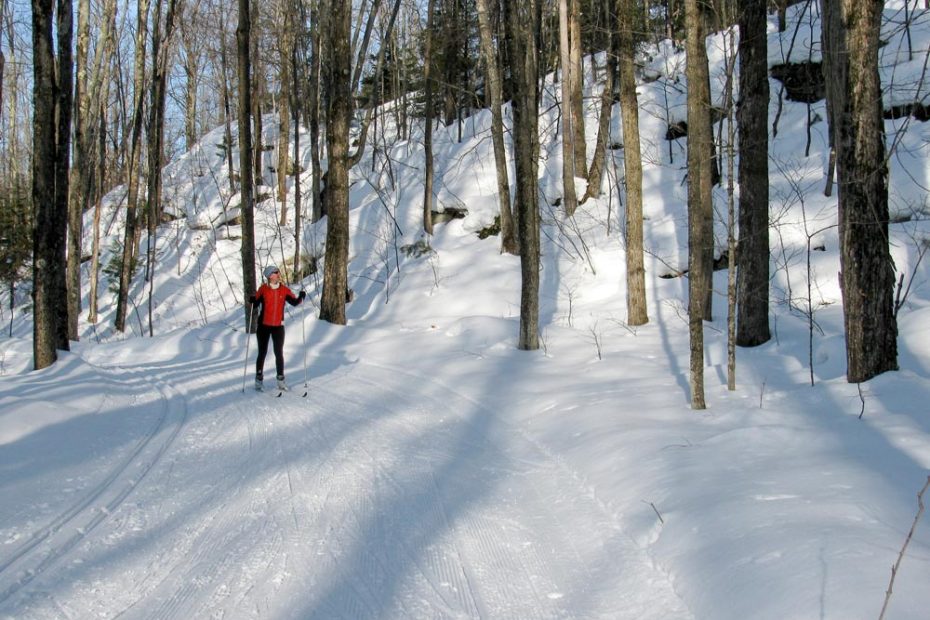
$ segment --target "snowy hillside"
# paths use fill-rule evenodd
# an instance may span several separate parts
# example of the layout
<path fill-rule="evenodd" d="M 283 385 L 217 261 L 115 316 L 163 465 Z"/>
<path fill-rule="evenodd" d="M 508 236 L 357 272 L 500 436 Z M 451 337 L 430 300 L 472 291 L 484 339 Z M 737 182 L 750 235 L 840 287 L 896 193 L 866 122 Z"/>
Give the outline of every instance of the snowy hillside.
<path fill-rule="evenodd" d="M 31 322 L 25 309 L 13 317 L 13 336 L 0 339 L 0 618 L 633 618 L 722 620 L 878 618 L 894 564 L 918 513 L 917 495 L 930 473 L 930 275 L 929 127 L 909 116 L 888 121 L 893 257 L 910 291 L 898 317 L 900 370 L 859 385 L 846 383 L 834 197 L 823 196 L 827 149 L 824 103 L 808 106 L 785 100 L 779 112 L 779 82 L 771 79 L 770 121 L 780 126 L 770 145 L 772 244 L 772 342 L 737 352 L 737 391 L 726 389 L 726 271 L 715 273 L 714 321 L 706 323 L 706 411 L 689 409 L 687 280 L 677 276 L 687 263 L 685 140 L 665 141 L 668 123 L 685 119 L 684 56 L 666 44 L 644 54 L 639 89 L 643 160 L 648 325 L 627 326 L 621 200 L 623 149 L 610 151 L 603 194 L 567 221 L 555 205 L 561 193 L 561 152 L 551 76 L 542 99 L 540 183 L 543 230 L 540 352 L 516 350 L 520 297 L 519 258 L 499 253 L 498 237 L 478 238 L 498 211 L 489 112 L 468 118 L 461 143 L 455 126 L 435 133 L 437 206 L 467 209 L 467 216 L 439 225 L 424 254 L 421 228 L 423 151 L 421 133 L 400 141 L 389 123 L 374 161 L 370 154 L 352 171 L 349 326 L 339 327 L 317 320 L 321 274 L 289 285 L 309 292 L 306 305 L 288 309 L 285 352 L 292 391 L 278 398 L 250 390 L 256 343 L 243 332 L 239 229 L 229 222 L 237 214 L 219 128 L 166 169 L 165 197 L 176 220 L 159 228 L 154 338 L 147 337 L 147 288 L 138 272 L 127 334 L 112 330 L 115 293 L 101 285 L 99 323 L 81 322 L 82 339 L 52 367 L 31 373 Z M 888 106 L 926 101 L 930 11 L 917 11 L 910 30 L 914 59 L 908 60 L 902 10 L 889 8 L 881 59 Z M 923 515 L 901 563 L 886 618 L 909 620 L 929 617 L 930 517 Z M 293 214 L 279 227 L 280 202 L 260 201 L 256 211 L 257 263 L 283 266 L 294 255 Z M 770 65 L 817 58 L 819 33 L 799 6 L 789 12 L 788 32 L 769 28 Z M 120 188 L 109 195 L 103 219 L 103 266 L 121 238 Z M 722 100 L 726 36 L 708 38 L 714 98 Z M 322 259 L 326 223 L 303 228 L 301 247 Z M 587 99 L 589 158 L 593 152 L 599 89 L 592 85 Z M 716 188 L 718 249 L 725 246 L 726 185 Z M 304 187 L 310 186 L 310 152 L 303 151 Z M 611 141 L 623 142 L 615 106 Z M 276 138 L 272 117 L 265 121 L 267 144 Z M 812 369 L 809 362 L 810 315 L 814 319 Z M 259 192 L 273 196 L 271 172 Z"/>

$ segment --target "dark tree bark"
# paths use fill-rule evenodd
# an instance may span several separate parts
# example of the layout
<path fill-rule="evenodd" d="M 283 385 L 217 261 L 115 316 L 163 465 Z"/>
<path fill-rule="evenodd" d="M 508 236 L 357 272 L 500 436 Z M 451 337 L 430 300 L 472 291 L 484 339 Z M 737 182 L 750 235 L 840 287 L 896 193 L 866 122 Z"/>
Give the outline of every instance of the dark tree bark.
<path fill-rule="evenodd" d="M 59 0 L 55 9 L 51 0 L 32 0 L 33 53 L 33 90 L 34 100 L 33 133 L 32 194 L 35 223 L 33 237 L 34 369 L 49 367 L 57 360 L 57 349 L 69 350 L 67 306 L 66 259 L 66 237 L 68 222 L 68 187 L 70 128 L 72 92 L 72 6 L 69 0 Z M 58 53 L 56 57 L 52 31 L 56 19 Z"/>
<path fill-rule="evenodd" d="M 714 242 L 706 233 L 706 222 L 712 218 L 712 173 L 711 150 L 713 139 L 710 122 L 710 95 L 708 87 L 708 70 L 703 19 L 700 13 L 698 0 L 685 0 L 687 65 L 686 70 L 688 85 L 687 101 L 689 130 L 687 150 L 688 174 L 689 270 L 689 308 L 691 405 L 693 409 L 706 409 L 704 396 L 703 321 L 707 317 L 705 299 L 710 295 L 709 284 L 712 273 L 712 263 L 708 265 L 706 247 Z"/>
<path fill-rule="evenodd" d="M 889 218 L 881 87 L 878 69 L 879 35 L 883 3 L 879 0 L 822 0 L 824 51 L 824 68 L 836 156 L 838 196 L 841 279 L 847 352 L 847 381 L 862 382 L 884 372 L 897 369 L 897 326 L 894 311 L 894 265 L 890 254 L 888 231 Z"/>
<path fill-rule="evenodd" d="M 538 194 L 538 163 L 539 149 L 538 126 L 538 65 L 536 40 L 538 17 L 537 0 L 526 1 L 507 6 L 507 20 L 510 48 L 513 52 L 511 68 L 514 92 L 513 106 L 514 148 L 516 160 L 516 193 L 515 202 L 517 207 L 521 264 L 521 305 L 518 349 L 535 350 L 539 348 L 539 267 L 540 245 Z"/>
<path fill-rule="evenodd" d="M 769 323 L 769 238 L 768 119 L 769 89 L 767 58 L 767 28 L 766 0 L 740 0 L 739 21 L 739 61 L 740 99 L 737 110 L 739 165 L 738 173 L 739 189 L 738 221 L 739 236 L 737 258 L 737 328 L 736 343 L 741 346 L 755 346 L 768 341 L 771 337 Z"/>
<path fill-rule="evenodd" d="M 327 15 L 326 59 L 324 65 L 328 75 L 327 128 L 326 140 L 329 158 L 326 193 L 327 217 L 327 232 L 323 290 L 321 302 L 320 318 L 334 324 L 346 325 L 347 279 L 349 235 L 348 138 L 349 118 L 351 114 L 350 83 L 351 77 L 350 34 L 351 0 L 330 0 Z"/>
<path fill-rule="evenodd" d="M 237 41 L 239 110 L 238 117 L 242 237 L 241 252 L 243 275 L 243 300 L 244 322 L 249 333 L 254 332 L 257 319 L 253 316 L 250 324 L 250 305 L 247 300 L 256 290 L 254 246 L 254 197 L 251 124 L 250 113 L 252 109 L 251 74 L 251 13 L 249 0 L 238 0 L 239 15 L 236 36 Z"/>

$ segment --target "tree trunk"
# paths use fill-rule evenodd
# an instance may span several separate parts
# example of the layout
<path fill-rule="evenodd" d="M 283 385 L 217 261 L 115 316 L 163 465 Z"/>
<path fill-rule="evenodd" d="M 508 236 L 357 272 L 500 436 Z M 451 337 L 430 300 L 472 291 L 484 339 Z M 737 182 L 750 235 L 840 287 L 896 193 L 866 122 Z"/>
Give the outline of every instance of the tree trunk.
<path fill-rule="evenodd" d="M 301 226 L 302 222 L 301 203 L 301 184 L 300 177 L 302 170 L 300 159 L 300 90 L 299 86 L 300 82 L 298 74 L 299 69 L 296 42 L 291 46 L 290 73 L 292 80 L 289 104 L 294 131 L 293 168 L 295 231 L 295 247 L 293 264 L 294 280 L 299 282 L 304 276 L 300 257 L 301 247 Z M 292 10 L 291 15 L 294 36 L 297 36 L 296 16 Z"/>
<path fill-rule="evenodd" d="M 350 86 L 351 71 L 350 60 L 350 32 L 351 0 L 329 0 L 326 57 L 326 68 L 328 73 L 329 95 L 327 105 L 327 142 L 329 165 L 327 175 L 327 234 L 323 292 L 321 302 L 320 318 L 334 324 L 346 325 L 348 247 L 349 243 L 348 128 L 351 111 Z"/>
<path fill-rule="evenodd" d="M 190 50 L 188 50 L 188 56 L 185 60 L 184 68 L 185 76 L 185 125 L 185 148 L 188 150 L 192 149 L 198 140 L 197 123 L 198 79 L 199 75 L 198 68 L 190 56 Z"/>
<path fill-rule="evenodd" d="M 105 13 L 105 18 L 109 35 L 104 37 L 104 42 L 98 57 L 99 63 L 100 86 L 99 97 L 94 97 L 91 101 L 97 106 L 96 119 L 97 128 L 95 133 L 96 149 L 94 156 L 94 168 L 96 191 L 94 206 L 92 253 L 89 288 L 89 303 L 88 322 L 96 323 L 98 319 L 98 295 L 100 243 L 100 225 L 106 164 L 106 147 L 107 129 L 113 46 L 113 34 L 115 30 L 115 15 L 116 5 L 115 1 L 109 1 Z"/>
<path fill-rule="evenodd" d="M 256 185 L 264 185 L 263 98 L 266 93 L 266 87 L 264 71 L 262 64 L 263 56 L 259 53 L 258 44 L 259 37 L 250 35 L 250 64 L 251 119 L 254 126 L 252 135 L 253 147 L 253 190 Z M 251 13 L 250 24 L 258 24 L 260 2 L 254 1 L 250 3 Z"/>
<path fill-rule="evenodd" d="M 610 43 L 606 59 L 605 83 L 600 100 L 599 120 L 594 152 L 591 164 L 587 174 L 588 184 L 585 194 L 580 201 L 583 205 L 589 198 L 599 198 L 601 194 L 601 188 L 604 170 L 606 163 L 607 144 L 609 140 L 614 100 L 614 83 L 617 72 L 617 58 L 618 48 L 612 6 L 619 3 L 614 0 L 602 0 L 602 5 L 604 9 L 604 21 Z"/>
<path fill-rule="evenodd" d="M 710 148 L 714 139 L 709 130 L 710 96 L 707 75 L 708 69 L 703 22 L 699 9 L 698 0 L 685 0 L 686 26 L 687 80 L 688 84 L 687 101 L 687 119 L 689 131 L 687 149 L 688 173 L 689 275 L 689 317 L 690 351 L 691 401 L 692 409 L 706 409 L 704 396 L 703 323 L 705 316 L 705 299 L 708 293 L 708 278 L 713 266 L 706 264 L 706 245 L 714 241 L 706 238 L 705 221 L 712 216 L 712 189 Z"/>
<path fill-rule="evenodd" d="M 582 52 L 581 17 L 580 0 L 570 0 L 569 22 L 571 78 L 570 93 L 570 108 L 572 117 L 574 168 L 576 176 L 586 178 L 587 174 L 586 149 L 586 138 L 583 105 L 583 82 L 584 78 Z"/>
<path fill-rule="evenodd" d="M 366 145 L 369 128 L 378 106 L 373 105 L 369 107 L 359 133 L 358 142 L 358 146 L 354 154 L 349 158 L 348 167 L 350 168 L 356 165 L 361 159 Z M 389 40 L 392 35 L 395 22 L 401 4 L 401 0 L 396 0 L 390 18 L 381 39 Z M 381 75 L 384 64 L 386 45 L 380 46 L 373 75 Z"/>
<path fill-rule="evenodd" d="M 518 348 L 524 350 L 537 350 L 540 344 L 539 333 L 539 267 L 540 245 L 538 194 L 538 163 L 539 149 L 538 126 L 538 65 L 536 40 L 537 26 L 537 0 L 528 0 L 506 7 L 508 32 L 512 52 L 511 65 L 514 91 L 513 106 L 514 148 L 516 163 L 516 192 L 515 201 L 517 206 L 521 265 L 521 304 Z"/>
<path fill-rule="evenodd" d="M 847 355 L 847 381 L 862 382 L 886 371 L 897 369 L 897 325 L 893 309 L 894 265 L 890 254 L 888 230 L 889 216 L 881 89 L 878 67 L 879 35 L 883 3 L 877 0 L 822 0 L 825 72 L 828 101 L 832 114 L 838 185 L 840 259 Z"/>
<path fill-rule="evenodd" d="M 620 66 L 619 79 L 621 114 L 624 142 L 624 165 L 626 192 L 626 251 L 627 273 L 627 322 L 631 325 L 641 325 L 648 322 L 643 245 L 642 171 L 638 107 L 635 76 L 635 43 L 633 31 L 637 9 L 636 0 L 618 0 L 619 26 L 619 58 Z"/>
<path fill-rule="evenodd" d="M 356 48 L 356 39 L 358 32 L 358 28 L 353 39 L 352 49 L 356 51 L 356 61 L 353 74 L 351 86 L 351 92 L 356 93 L 358 89 L 363 70 L 368 53 L 371 35 L 380 8 L 381 0 L 374 0 L 369 17 L 366 21 L 363 38 L 360 46 Z M 359 14 L 359 19 L 362 19 L 364 12 L 364 5 Z"/>
<path fill-rule="evenodd" d="M 71 340 L 79 340 L 78 324 L 81 310 L 81 264 L 83 229 L 83 213 L 90 200 L 91 178 L 94 168 L 88 163 L 87 118 L 90 109 L 87 89 L 90 0 L 80 0 L 78 7 L 78 32 L 76 48 L 76 76 L 74 94 L 74 166 L 71 172 L 68 223 L 67 277 L 68 335 Z"/>
<path fill-rule="evenodd" d="M 477 0 L 477 9 L 479 21 L 481 51 L 485 67 L 492 115 L 491 131 L 495 158 L 501 231 L 501 251 L 516 255 L 519 251 L 511 208 L 509 177 L 507 158 L 503 135 L 503 122 L 501 78 L 494 45 L 487 0 Z"/>
<path fill-rule="evenodd" d="M 33 133 L 32 195 L 34 212 L 33 253 L 33 299 L 34 325 L 33 336 L 34 368 L 38 370 L 49 366 L 57 360 L 57 349 L 69 349 L 67 334 L 67 304 L 61 302 L 67 298 L 66 267 L 66 237 L 68 221 L 68 204 L 67 187 L 71 84 L 71 5 L 67 0 L 59 1 L 55 12 L 51 0 L 32 0 L 33 53 L 33 94 L 34 98 Z M 55 57 L 53 39 L 53 16 L 57 16 L 59 58 Z M 56 73 L 56 59 L 59 65 Z"/>
<path fill-rule="evenodd" d="M 320 156 L 320 110 L 321 104 L 320 95 L 322 55 L 320 21 L 318 3 L 314 2 L 316 8 L 311 15 L 310 33 L 312 50 L 311 55 L 311 67 L 308 98 L 310 107 L 309 114 L 312 178 L 311 182 L 312 204 L 312 211 L 311 220 L 314 224 L 322 218 L 322 209 L 321 180 L 322 174 Z"/>
<path fill-rule="evenodd" d="M 250 0 L 238 0 L 238 24 L 236 32 L 237 48 L 239 112 L 238 116 L 242 234 L 241 255 L 243 274 L 243 302 L 244 320 L 247 333 L 254 333 L 256 321 L 250 310 L 250 305 L 247 300 L 256 291 L 254 244 L 254 198 L 251 125 L 250 113 L 252 109 L 251 74 L 251 21 Z"/>
<path fill-rule="evenodd" d="M 432 140 L 433 122 L 433 90 L 432 67 L 433 21 L 435 0 L 429 0 L 427 8 L 427 19 L 424 49 L 424 67 L 423 72 L 425 87 L 424 117 L 424 156 L 425 162 L 423 210 L 423 229 L 429 235 L 433 234 L 432 216 L 434 171 L 433 166 Z"/>
<path fill-rule="evenodd" d="M 277 31 L 280 44 L 279 53 L 280 81 L 278 104 L 278 131 L 276 173 L 275 178 L 277 182 L 277 199 L 281 206 L 279 225 L 284 227 L 287 223 L 286 186 L 288 173 L 290 153 L 289 143 L 290 137 L 290 115 L 292 97 L 291 93 L 293 82 L 291 76 L 295 33 L 291 29 L 292 19 L 288 18 L 290 9 L 286 9 L 281 17 L 282 27 Z"/>
<path fill-rule="evenodd" d="M 125 331 L 129 291 L 135 259 L 135 244 L 137 221 L 136 215 L 141 171 L 140 163 L 141 155 L 141 137 L 143 121 L 143 97 L 144 89 L 149 0 L 139 0 L 138 7 L 133 88 L 133 106 L 131 128 L 130 151 L 128 170 L 128 181 L 126 217 L 115 322 L 115 329 L 120 332 Z"/>
<path fill-rule="evenodd" d="M 741 0 L 739 15 L 739 87 L 740 99 L 737 110 L 739 165 L 738 173 L 739 181 L 737 275 L 737 330 L 736 343 L 741 346 L 755 346 L 768 341 L 771 337 L 769 325 L 769 237 L 768 120 L 769 90 L 767 58 L 766 0 Z"/>
<path fill-rule="evenodd" d="M 154 336 L 154 291 L 157 226 L 162 219 L 164 211 L 161 203 L 162 187 L 162 161 L 164 157 L 164 128 L 169 50 L 174 28 L 177 0 L 169 0 L 163 29 L 161 25 L 161 0 L 157 0 L 156 9 L 156 23 L 153 29 L 153 72 L 151 96 L 150 123 L 148 131 L 150 168 L 148 183 L 148 236 L 147 259 L 147 280 L 149 284 L 148 309 L 149 336 Z"/>
<path fill-rule="evenodd" d="M 575 167 L 576 161 L 574 151 L 574 144 L 576 133 L 573 126 L 575 119 L 572 108 L 573 93 L 572 88 L 573 82 L 572 73 L 574 69 L 571 58 L 571 45 L 570 41 L 571 25 L 569 13 L 569 0 L 559 0 L 559 21 L 561 69 L 561 92 L 562 158 L 563 204 L 566 215 L 572 216 L 577 208 L 577 198 L 575 184 L 575 178 L 577 174 Z"/>
<path fill-rule="evenodd" d="M 235 180 L 235 169 L 233 155 L 232 118 L 228 72 L 228 64 L 226 36 L 226 32 L 225 27 L 220 29 L 220 50 L 222 81 L 222 90 L 224 114 L 224 132 L 225 152 L 228 172 L 229 188 L 231 193 L 235 193 L 236 189 Z"/>

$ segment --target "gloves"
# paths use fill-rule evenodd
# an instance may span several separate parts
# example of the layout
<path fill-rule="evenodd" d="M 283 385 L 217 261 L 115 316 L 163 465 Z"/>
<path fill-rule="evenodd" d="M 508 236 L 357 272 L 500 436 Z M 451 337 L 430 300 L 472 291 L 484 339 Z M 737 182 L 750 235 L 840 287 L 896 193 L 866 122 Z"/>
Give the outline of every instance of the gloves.
<path fill-rule="evenodd" d="M 251 295 L 248 299 L 249 303 L 253 305 L 257 303 L 257 299 L 255 295 Z"/>
<path fill-rule="evenodd" d="M 298 299 L 301 301 L 303 301 L 304 300 L 306 296 L 306 292 L 303 290 L 301 290 L 298 295 Z"/>

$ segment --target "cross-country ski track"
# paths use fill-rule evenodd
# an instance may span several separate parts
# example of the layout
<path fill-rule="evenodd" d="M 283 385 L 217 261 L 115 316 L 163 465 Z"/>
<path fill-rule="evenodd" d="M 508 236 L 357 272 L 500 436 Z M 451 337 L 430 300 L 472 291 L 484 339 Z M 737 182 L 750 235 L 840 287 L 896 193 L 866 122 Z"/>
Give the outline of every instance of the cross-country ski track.
<path fill-rule="evenodd" d="M 326 374 L 311 379 L 306 399 L 302 377 L 294 375 L 291 392 L 275 399 L 242 387 L 242 364 L 231 355 L 205 363 L 169 362 L 133 367 L 123 359 L 70 359 L 67 372 L 86 373 L 104 392 L 91 415 L 127 418 L 114 444 L 90 446 L 79 469 L 87 473 L 79 488 L 63 489 L 46 508 L 44 522 L 16 522 L 0 556 L 0 617 L 77 618 L 690 618 L 670 581 L 571 467 L 500 417 L 491 403 L 475 400 L 421 374 L 359 360 L 333 365 Z M 51 377 L 30 382 L 26 376 L 3 389 L 29 399 L 55 388 Z"/>

